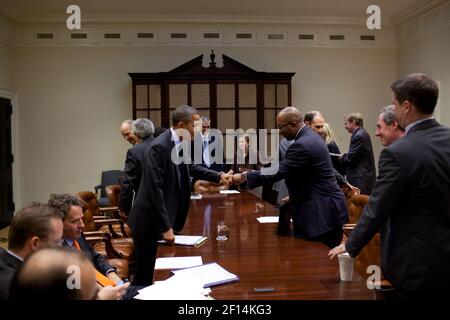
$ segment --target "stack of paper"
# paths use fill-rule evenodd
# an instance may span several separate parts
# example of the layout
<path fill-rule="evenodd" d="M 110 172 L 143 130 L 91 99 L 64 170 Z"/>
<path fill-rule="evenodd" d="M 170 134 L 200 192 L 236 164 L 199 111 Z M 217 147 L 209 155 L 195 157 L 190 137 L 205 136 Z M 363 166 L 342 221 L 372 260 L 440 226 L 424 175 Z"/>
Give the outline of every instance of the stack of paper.
<path fill-rule="evenodd" d="M 220 190 L 220 194 L 240 194 L 240 192 L 236 190 Z"/>
<path fill-rule="evenodd" d="M 175 245 L 193 246 L 197 247 L 204 243 L 208 238 L 203 236 L 198 236 L 180 235 L 175 235 Z M 167 243 L 163 240 L 157 241 L 162 244 L 166 244 Z"/>
<path fill-rule="evenodd" d="M 140 293 L 134 297 L 134 299 L 143 300 L 205 300 L 209 299 L 208 296 L 211 291 L 212 290 L 203 288 L 199 283 L 182 275 L 176 275 L 164 281 L 156 282 L 155 284 L 138 291 Z"/>
<path fill-rule="evenodd" d="M 264 216 L 262 217 L 258 217 L 257 220 L 261 223 L 278 223 L 279 221 L 279 216 Z"/>
<path fill-rule="evenodd" d="M 201 256 L 188 256 L 186 257 L 175 257 L 157 258 L 156 261 L 155 266 L 155 270 L 180 269 L 185 268 L 189 268 L 194 266 L 198 266 L 203 264 Z"/>
<path fill-rule="evenodd" d="M 262 216 L 264 217 L 259 217 L 257 218 L 258 222 L 263 223 L 278 223 L 279 221 L 279 216 Z M 290 221 L 292 222 L 292 218 Z"/>
<path fill-rule="evenodd" d="M 185 276 L 205 288 L 217 285 L 238 281 L 239 277 L 229 272 L 225 269 L 216 263 L 211 263 L 199 266 L 180 270 L 172 271 L 173 274 L 177 276 Z"/>

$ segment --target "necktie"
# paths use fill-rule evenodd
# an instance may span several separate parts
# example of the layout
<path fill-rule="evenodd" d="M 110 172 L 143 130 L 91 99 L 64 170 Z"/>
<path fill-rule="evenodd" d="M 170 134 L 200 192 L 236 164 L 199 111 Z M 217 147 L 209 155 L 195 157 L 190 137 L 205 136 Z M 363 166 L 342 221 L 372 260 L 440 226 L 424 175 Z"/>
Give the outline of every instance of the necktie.
<path fill-rule="evenodd" d="M 209 141 L 205 140 L 203 142 L 203 160 L 206 166 L 209 167 L 210 167 L 211 164 L 210 159 L 208 144 L 208 142 Z"/>
<path fill-rule="evenodd" d="M 115 286 L 115 282 L 109 279 L 98 271 L 96 270 L 95 269 L 96 275 L 96 280 L 100 285 L 104 287 L 107 286 Z M 74 239 L 73 245 L 77 250 L 81 252 L 81 249 L 78 242 L 75 240 Z"/>

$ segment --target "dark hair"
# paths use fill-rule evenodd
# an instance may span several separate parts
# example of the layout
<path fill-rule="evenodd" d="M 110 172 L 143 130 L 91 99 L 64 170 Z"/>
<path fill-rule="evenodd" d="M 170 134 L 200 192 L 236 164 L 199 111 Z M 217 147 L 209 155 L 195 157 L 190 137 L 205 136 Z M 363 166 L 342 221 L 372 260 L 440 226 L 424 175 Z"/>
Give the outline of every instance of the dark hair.
<path fill-rule="evenodd" d="M 349 113 L 345 118 L 345 120 L 356 124 L 357 126 L 362 127 L 363 127 L 363 119 L 361 114 L 359 113 Z"/>
<path fill-rule="evenodd" d="M 69 288 L 67 283 L 69 275 L 67 271 L 69 266 L 76 266 L 81 267 L 81 265 L 90 263 L 87 257 L 82 254 L 68 248 L 48 248 L 33 252 L 22 265 L 19 266 L 14 275 L 11 282 L 9 299 L 17 301 L 44 300 L 52 301 L 59 300 L 80 300 L 88 297 L 83 297 L 83 288 Z"/>
<path fill-rule="evenodd" d="M 320 114 L 320 112 L 316 111 L 310 111 L 306 113 L 305 113 L 304 117 L 304 121 L 309 123 L 313 122 L 314 117 Z"/>
<path fill-rule="evenodd" d="M 396 99 L 400 104 L 407 100 L 413 104 L 420 113 L 427 114 L 432 114 L 435 108 L 439 94 L 439 90 L 436 82 L 426 75 L 418 73 L 408 75 L 394 82 L 391 87 Z"/>
<path fill-rule="evenodd" d="M 8 249 L 18 250 L 22 249 L 27 241 L 32 237 L 36 236 L 40 238 L 47 238 L 52 232 L 51 219 L 62 219 L 62 215 L 45 204 L 37 202 L 33 202 L 18 211 L 14 216 L 9 227 L 8 244 Z"/>
<path fill-rule="evenodd" d="M 181 105 L 176 108 L 171 117 L 173 126 L 174 125 L 176 125 L 180 122 L 187 123 L 191 121 L 192 120 L 192 116 L 198 114 L 198 111 L 194 108 L 190 106 L 186 105 Z"/>
<path fill-rule="evenodd" d="M 70 211 L 70 210 L 72 206 L 76 206 L 83 207 L 83 204 L 79 197 L 75 195 L 71 194 L 51 194 L 47 204 L 52 208 L 57 211 L 58 211 L 61 216 L 65 219 Z"/>

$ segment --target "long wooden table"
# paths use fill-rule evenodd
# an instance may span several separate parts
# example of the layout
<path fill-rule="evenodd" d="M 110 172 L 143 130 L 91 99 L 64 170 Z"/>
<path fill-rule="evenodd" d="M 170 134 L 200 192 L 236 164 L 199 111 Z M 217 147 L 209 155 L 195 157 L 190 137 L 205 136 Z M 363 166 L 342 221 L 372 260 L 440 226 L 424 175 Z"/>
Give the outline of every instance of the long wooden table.
<path fill-rule="evenodd" d="M 187 221 L 182 233 L 188 235 L 203 235 L 209 238 L 201 247 L 189 247 L 160 245 L 157 257 L 184 256 L 202 256 L 204 263 L 216 262 L 232 273 L 239 275 L 239 282 L 212 287 L 211 296 L 216 299 L 234 299 L 238 300 L 255 299 L 282 300 L 303 299 L 375 299 L 375 294 L 367 288 L 364 280 L 355 272 L 353 282 L 341 282 L 339 278 L 339 269 L 337 259 L 330 261 L 327 255 L 329 249 L 323 244 L 289 236 L 276 235 L 277 224 L 262 224 L 257 221 L 257 217 L 278 215 L 278 209 L 247 192 L 235 195 L 203 194 L 202 200 L 192 200 Z M 216 240 L 216 225 L 218 220 L 224 220 L 228 226 L 229 238 L 224 242 Z M 170 276 L 169 271 L 158 270 L 155 274 L 155 280 L 164 280 Z M 260 292 L 260 288 L 273 288 L 273 291 Z"/>

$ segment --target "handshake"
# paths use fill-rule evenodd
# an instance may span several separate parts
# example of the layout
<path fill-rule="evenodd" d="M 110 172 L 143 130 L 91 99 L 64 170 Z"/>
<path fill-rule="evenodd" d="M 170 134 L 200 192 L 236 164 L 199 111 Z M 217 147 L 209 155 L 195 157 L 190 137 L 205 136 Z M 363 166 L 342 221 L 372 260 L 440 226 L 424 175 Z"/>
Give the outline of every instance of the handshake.
<path fill-rule="evenodd" d="M 245 173 L 238 173 L 234 174 L 233 170 L 230 170 L 230 171 L 226 173 L 222 172 L 219 173 L 220 179 L 220 184 L 223 185 L 239 185 L 245 182 L 246 181 L 246 177 Z"/>

